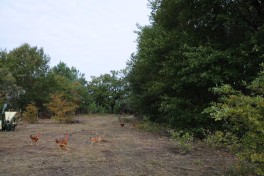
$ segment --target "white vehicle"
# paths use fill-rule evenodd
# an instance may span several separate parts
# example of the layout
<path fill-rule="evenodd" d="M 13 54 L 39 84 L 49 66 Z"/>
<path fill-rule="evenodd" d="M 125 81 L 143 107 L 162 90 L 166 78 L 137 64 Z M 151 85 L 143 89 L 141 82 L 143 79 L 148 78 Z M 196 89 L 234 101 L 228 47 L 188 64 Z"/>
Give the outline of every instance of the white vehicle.
<path fill-rule="evenodd" d="M 0 123 L 0 130 L 5 131 L 14 131 L 18 121 L 19 113 L 15 111 L 5 111 L 5 110 L 7 106 L 7 104 L 4 104 L 3 109 L 1 114 Z"/>

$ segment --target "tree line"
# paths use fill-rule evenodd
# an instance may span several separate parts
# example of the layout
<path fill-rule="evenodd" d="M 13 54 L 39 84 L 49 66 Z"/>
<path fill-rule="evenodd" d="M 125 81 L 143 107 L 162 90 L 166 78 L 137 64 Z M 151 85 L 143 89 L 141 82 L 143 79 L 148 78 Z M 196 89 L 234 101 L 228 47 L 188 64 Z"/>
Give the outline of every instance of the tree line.
<path fill-rule="evenodd" d="M 60 113 L 64 114 L 72 112 L 97 113 L 119 113 L 122 109 L 126 109 L 125 92 L 127 86 L 124 82 L 124 78 L 126 73 L 125 69 L 118 71 L 112 71 L 107 74 L 103 74 L 98 77 L 91 77 L 91 81 L 87 81 L 84 74 L 74 67 L 68 67 L 65 62 L 61 62 L 57 65 L 52 67 L 49 65 L 50 57 L 46 54 L 44 52 L 43 48 L 39 48 L 26 43 L 8 52 L 5 50 L 0 50 L 0 105 L 7 103 L 15 110 L 21 109 L 24 111 L 28 105 L 36 107 L 39 115 L 45 115 L 46 112 Z M 65 110 L 61 110 L 62 104 Z M 72 109 L 68 107 L 74 107 Z"/>
<path fill-rule="evenodd" d="M 212 139 L 224 143 L 233 144 L 239 146 L 237 152 L 240 158 L 255 164 L 257 174 L 264 175 L 264 156 L 263 152 L 264 130 L 264 101 L 263 97 L 264 89 L 263 65 L 264 51 L 264 1 L 254 0 L 250 1 L 244 0 L 152 0 L 148 2 L 151 9 L 150 20 L 150 25 L 138 27 L 137 51 L 133 53 L 128 63 L 130 71 L 127 77 L 129 81 L 131 90 L 131 99 L 135 111 L 153 121 L 159 123 L 166 123 L 172 128 L 191 133 L 197 138 L 205 138 L 212 134 L 216 135 Z"/>

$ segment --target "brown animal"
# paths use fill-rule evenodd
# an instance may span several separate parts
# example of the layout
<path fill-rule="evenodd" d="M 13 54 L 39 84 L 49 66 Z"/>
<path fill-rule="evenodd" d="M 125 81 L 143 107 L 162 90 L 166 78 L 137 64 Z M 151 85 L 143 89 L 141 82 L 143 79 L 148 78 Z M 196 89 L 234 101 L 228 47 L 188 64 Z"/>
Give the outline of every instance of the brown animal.
<path fill-rule="evenodd" d="M 30 135 L 31 143 L 32 146 L 33 144 L 34 142 L 37 146 L 38 145 L 38 141 L 40 137 L 40 133 L 36 134 L 38 135 Z"/>
<path fill-rule="evenodd" d="M 69 137 L 68 132 L 65 137 L 62 139 L 57 139 L 56 137 L 55 141 L 60 149 L 60 152 L 64 147 L 64 149 L 69 150 L 71 149 L 67 148 L 68 141 Z"/>
<path fill-rule="evenodd" d="M 120 123 L 120 126 L 123 127 L 124 127 L 125 124 L 124 123 Z"/>
<path fill-rule="evenodd" d="M 99 143 L 97 144 L 102 145 L 100 144 L 102 140 L 102 137 L 90 137 L 91 145 L 95 144 L 93 143 Z"/>

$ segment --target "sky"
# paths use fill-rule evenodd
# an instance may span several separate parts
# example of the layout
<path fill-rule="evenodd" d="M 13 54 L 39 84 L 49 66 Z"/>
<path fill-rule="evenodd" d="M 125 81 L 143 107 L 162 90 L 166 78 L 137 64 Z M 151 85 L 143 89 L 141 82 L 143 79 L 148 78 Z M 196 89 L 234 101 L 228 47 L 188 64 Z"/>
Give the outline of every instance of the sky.
<path fill-rule="evenodd" d="M 136 24 L 143 26 L 149 24 L 150 9 L 148 6 L 148 0 L 0 0 L 0 49 L 9 51 L 20 46 L 24 43 L 44 49 L 45 54 L 49 55 L 51 67 L 56 65 L 61 61 L 67 64 L 68 67 L 74 67 L 84 74 L 87 80 L 92 76 L 100 76 L 101 74 L 110 73 L 111 70 L 120 70 L 125 68 L 131 54 L 136 51 L 137 43 L 136 44 L 137 34 L 133 31 L 137 30 Z"/>

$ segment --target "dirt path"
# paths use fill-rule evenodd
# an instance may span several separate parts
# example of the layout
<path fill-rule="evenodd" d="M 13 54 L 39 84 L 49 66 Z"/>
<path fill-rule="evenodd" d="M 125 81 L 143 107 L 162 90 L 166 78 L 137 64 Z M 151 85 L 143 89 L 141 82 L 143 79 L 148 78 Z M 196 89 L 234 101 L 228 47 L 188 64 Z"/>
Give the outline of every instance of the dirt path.
<path fill-rule="evenodd" d="M 128 124 L 121 128 L 119 124 L 117 116 L 101 116 L 93 117 L 83 116 L 78 118 L 81 123 L 73 124 L 56 124 L 49 120 L 42 120 L 37 124 L 20 124 L 14 132 L 0 132 L 0 176 L 4 175 L 39 176 L 43 175 L 47 176 L 58 175 L 64 176 L 67 175 L 100 176 L 111 175 L 128 176 L 133 175 L 137 176 L 144 175 L 176 176 L 189 175 L 222 175 L 224 171 L 234 160 L 231 155 L 222 151 L 213 150 L 203 147 L 196 147 L 188 154 L 182 154 L 170 143 L 168 138 L 147 133 Z M 71 134 L 69 140 L 68 145 L 69 151 L 59 151 L 55 141 L 55 137 L 59 137 L 64 135 L 67 131 Z M 34 145 L 32 147 L 29 135 L 37 132 L 41 133 L 38 146 Z M 104 141 L 100 145 L 96 144 L 90 145 L 89 137 L 99 135 L 103 137 Z"/>

